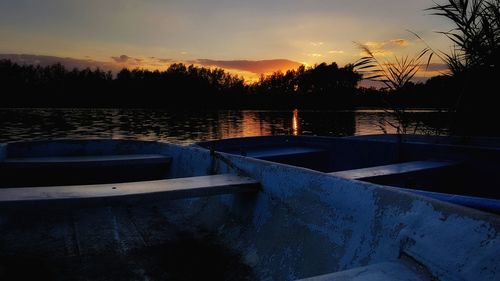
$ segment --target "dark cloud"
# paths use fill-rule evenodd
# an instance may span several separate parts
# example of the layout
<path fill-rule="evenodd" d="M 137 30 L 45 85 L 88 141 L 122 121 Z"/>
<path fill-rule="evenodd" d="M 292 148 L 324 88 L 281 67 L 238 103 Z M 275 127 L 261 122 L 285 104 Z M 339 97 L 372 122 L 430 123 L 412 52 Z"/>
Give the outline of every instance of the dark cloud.
<path fill-rule="evenodd" d="M 88 58 L 84 59 L 67 58 L 52 56 L 34 55 L 28 54 L 0 54 L 0 59 L 7 59 L 19 64 L 28 64 L 39 65 L 44 66 L 59 63 L 63 64 L 67 69 L 77 68 L 81 69 L 86 68 L 99 68 L 105 70 L 117 71 L 119 69 L 114 63 L 97 61 Z"/>
<path fill-rule="evenodd" d="M 191 63 L 199 64 L 205 66 L 213 66 L 222 68 L 246 71 L 258 74 L 270 73 L 279 70 L 283 70 L 294 69 L 298 67 L 303 64 L 293 61 L 284 59 L 264 60 L 255 61 L 245 60 L 219 60 L 201 59 L 196 60 Z"/>
<path fill-rule="evenodd" d="M 170 63 L 174 61 L 172 59 L 164 58 L 157 58 L 158 62 L 163 63 Z"/>
<path fill-rule="evenodd" d="M 383 83 L 378 81 L 366 80 L 362 80 L 361 82 L 360 80 L 359 86 L 367 88 L 373 87 L 376 88 L 384 88 L 387 86 Z M 431 77 L 425 76 L 415 76 L 411 81 L 415 83 L 424 83 Z"/>
<path fill-rule="evenodd" d="M 139 58 L 131 57 L 127 55 L 121 55 L 119 56 L 113 56 L 111 57 L 114 62 L 120 64 L 134 65 L 136 66 L 141 64 L 144 60 L 145 59 Z"/>
<path fill-rule="evenodd" d="M 81 69 L 86 68 L 98 68 L 115 73 L 119 72 L 124 67 L 138 67 L 146 64 L 149 68 L 154 67 L 161 69 L 166 68 L 170 63 L 180 62 L 210 67 L 216 67 L 234 70 L 251 72 L 259 75 L 271 73 L 278 70 L 282 70 L 295 69 L 302 64 L 294 61 L 283 59 L 253 61 L 245 60 L 229 60 L 225 61 L 219 60 L 202 59 L 190 61 L 176 61 L 172 59 L 152 57 L 147 59 L 135 58 L 125 55 L 118 56 L 107 62 L 93 60 L 87 57 L 84 59 L 66 58 L 53 56 L 47 56 L 23 54 L 0 54 L 0 59 L 7 59 L 20 64 L 49 65 L 57 63 L 62 63 L 67 69 L 77 68 Z"/>
<path fill-rule="evenodd" d="M 117 63 L 124 63 L 128 62 L 132 58 L 126 55 L 121 55 L 118 57 L 110 57 Z"/>
<path fill-rule="evenodd" d="M 445 72 L 449 71 L 448 65 L 443 63 L 430 63 L 427 68 L 427 71 L 436 71 Z"/>

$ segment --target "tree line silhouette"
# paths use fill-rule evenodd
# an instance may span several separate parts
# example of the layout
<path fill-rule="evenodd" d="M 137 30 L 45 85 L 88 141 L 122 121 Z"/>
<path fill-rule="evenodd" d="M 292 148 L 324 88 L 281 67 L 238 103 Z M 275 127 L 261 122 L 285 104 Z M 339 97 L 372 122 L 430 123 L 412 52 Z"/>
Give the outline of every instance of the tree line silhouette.
<path fill-rule="evenodd" d="M 355 71 L 351 63 L 341 68 L 335 63 L 323 63 L 310 67 L 301 66 L 297 69 L 284 72 L 279 71 L 262 77 L 254 84 L 246 84 L 243 78 L 217 68 L 213 69 L 178 63 L 173 64 L 164 71 L 153 71 L 141 69 L 123 69 L 114 76 L 111 72 L 98 69 L 76 69 L 68 70 L 61 63 L 47 66 L 33 65 L 21 65 L 8 60 L 0 60 L 0 84 L 3 90 L 3 96 L 0 107 L 123 107 L 180 109 L 185 108 L 233 108 L 237 109 L 252 108 L 286 109 L 291 108 L 316 109 L 350 109 L 358 107 L 381 107 L 386 100 L 414 107 L 446 107 L 456 99 L 453 78 L 441 76 L 432 78 L 425 83 L 409 83 L 395 95 L 381 89 L 357 87 L 363 75 Z"/>
<path fill-rule="evenodd" d="M 115 77 L 112 73 L 97 69 L 79 69 L 67 70 L 61 63 L 47 66 L 33 65 L 21 65 L 3 59 L 0 63 L 0 83 L 4 90 L 5 97 L 2 101 L 3 106 L 28 107 L 172 107 L 189 104 L 210 105 L 226 97 L 230 98 L 242 95 L 245 91 L 244 80 L 219 69 L 211 69 L 180 64 L 173 64 L 165 71 L 153 71 L 137 69 L 132 70 L 122 69 Z"/>

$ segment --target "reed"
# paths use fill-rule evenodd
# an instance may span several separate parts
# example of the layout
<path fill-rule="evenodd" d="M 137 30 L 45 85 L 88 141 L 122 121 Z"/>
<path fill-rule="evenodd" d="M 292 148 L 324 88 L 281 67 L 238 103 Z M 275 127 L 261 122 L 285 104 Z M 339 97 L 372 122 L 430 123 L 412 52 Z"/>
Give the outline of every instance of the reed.
<path fill-rule="evenodd" d="M 425 65 L 426 70 L 434 53 L 430 47 L 426 47 L 415 55 L 411 57 L 407 55 L 399 57 L 395 56 L 393 61 L 386 60 L 382 61 L 376 55 L 368 46 L 358 43 L 354 43 L 362 50 L 365 55 L 357 61 L 354 65 L 355 70 L 363 74 L 363 79 L 381 82 L 390 93 L 395 93 L 401 91 Z M 414 125 L 413 133 L 416 133 L 420 124 L 413 119 L 404 106 L 384 101 L 386 105 L 384 111 L 395 119 L 396 123 L 390 121 L 386 119 L 378 121 L 378 126 L 384 133 L 388 133 L 385 129 L 385 123 L 397 130 L 397 134 L 407 134 L 409 126 Z M 426 64 L 422 61 L 427 56 Z"/>
<path fill-rule="evenodd" d="M 500 0 L 449 0 L 442 4 L 435 3 L 434 6 L 428 9 L 433 15 L 442 16 L 452 21 L 455 26 L 452 30 L 440 32 L 449 38 L 455 44 L 452 50 L 449 54 L 443 53 L 446 62 L 451 72 L 455 75 L 461 74 L 466 71 L 473 71 L 476 69 L 485 69 L 498 68 L 500 48 Z"/>
<path fill-rule="evenodd" d="M 363 79 L 365 79 L 382 82 L 388 90 L 397 91 L 407 85 L 422 68 L 423 64 L 421 61 L 424 56 L 428 55 L 426 67 L 427 68 L 433 55 L 432 51 L 428 46 L 412 57 L 408 56 L 394 57 L 394 61 L 386 60 L 382 62 L 368 46 L 355 42 L 365 55 L 354 64 L 355 69 L 363 74 Z"/>

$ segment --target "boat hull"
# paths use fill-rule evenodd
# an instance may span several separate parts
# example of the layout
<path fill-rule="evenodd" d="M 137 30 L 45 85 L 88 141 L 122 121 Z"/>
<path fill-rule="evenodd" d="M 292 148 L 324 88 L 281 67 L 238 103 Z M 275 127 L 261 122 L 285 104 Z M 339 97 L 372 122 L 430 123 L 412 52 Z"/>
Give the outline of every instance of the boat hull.
<path fill-rule="evenodd" d="M 40 210 L 8 207 L 0 210 L 0 250 L 3 260 L 14 258 L 20 263 L 32 266 L 41 261 L 47 266 L 42 273 L 60 280 L 89 279 L 134 279 L 139 277 L 160 280 L 169 276 L 174 260 L 185 262 L 200 254 L 210 266 L 219 268 L 214 278 L 225 280 L 294 280 L 360 268 L 390 262 L 416 269 L 415 276 L 427 276 L 441 280 L 499 280 L 500 220 L 497 216 L 411 194 L 375 184 L 343 179 L 308 169 L 193 147 L 158 144 L 172 160 L 167 177 L 176 178 L 217 174 L 243 174 L 259 182 L 260 190 L 252 193 L 238 193 L 160 201 L 144 204 L 104 205 L 98 206 Z M 208 267 L 201 262 L 194 267 L 176 274 L 179 280 L 197 279 L 193 272 L 204 272 Z M 210 256 L 225 257 L 224 264 L 212 264 Z M 8 266 L 15 269 L 15 265 L 3 263 Z M 408 275 L 409 270 L 400 270 Z"/>
<path fill-rule="evenodd" d="M 217 151 L 302 167 L 328 173 L 334 176 L 401 188 L 405 191 L 412 192 L 442 200 L 496 213 L 500 213 L 500 174 L 496 171 L 500 170 L 500 139 L 491 138 L 465 139 L 461 138 L 433 137 L 405 135 L 400 138 L 394 135 L 375 135 L 341 138 L 306 136 L 278 136 L 241 138 L 204 142 L 196 145 Z M 314 151 L 314 153 L 304 153 L 304 151 Z"/>

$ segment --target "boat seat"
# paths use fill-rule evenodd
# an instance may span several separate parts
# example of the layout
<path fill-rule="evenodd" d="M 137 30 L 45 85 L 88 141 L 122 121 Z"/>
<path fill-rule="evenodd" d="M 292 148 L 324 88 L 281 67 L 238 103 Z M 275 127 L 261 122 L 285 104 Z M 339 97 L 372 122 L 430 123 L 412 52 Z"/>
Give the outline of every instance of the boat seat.
<path fill-rule="evenodd" d="M 251 178 L 239 176 L 231 174 L 190 177 L 160 180 L 107 184 L 79 185 L 59 186 L 12 188 L 6 188 L 0 189 L 0 207 L 5 206 L 22 206 L 26 204 L 36 204 L 51 205 L 59 203 L 68 203 L 71 205 L 76 205 L 89 203 L 91 204 L 126 203 L 144 200 L 156 200 L 189 198 L 247 191 L 254 191 L 258 190 L 259 183 Z"/>
<path fill-rule="evenodd" d="M 168 156 L 159 154 L 128 154 L 126 155 L 104 155 L 82 156 L 70 156 L 48 157 L 34 157 L 12 158 L 7 158 L 1 163 L 11 166 L 24 166 L 28 167 L 39 166 L 57 166 L 61 165 L 66 166 L 110 166 L 124 164 L 171 164 L 172 158 Z"/>
<path fill-rule="evenodd" d="M 337 272 L 298 280 L 296 281 L 378 281 L 376 280 L 385 281 L 415 281 L 432 280 L 425 272 L 421 272 L 416 266 L 402 261 L 396 261 L 392 262 L 384 262 Z"/>
<path fill-rule="evenodd" d="M 457 164 L 457 162 L 450 161 L 444 160 L 429 160 L 425 161 L 415 161 L 399 163 L 388 165 L 379 166 L 357 169 L 334 172 L 328 174 L 347 179 L 359 179 L 375 177 L 382 176 L 393 175 L 416 172 L 429 170 L 453 166 Z"/>
<path fill-rule="evenodd" d="M 350 179 L 363 179 L 372 178 L 380 176 L 396 175 L 400 174 L 424 171 L 452 166 L 458 164 L 457 162 L 440 160 L 432 160 L 428 161 L 415 161 L 395 164 L 343 171 L 335 172 L 328 174 L 343 178 Z M 435 192 L 424 190 L 395 187 L 400 191 L 408 192 L 424 196 L 451 203 L 478 209 L 498 214 L 500 214 L 500 200 L 493 198 L 483 198 L 481 197 Z"/>
<path fill-rule="evenodd" d="M 272 147 L 256 148 L 252 148 L 247 150 L 235 151 L 230 151 L 227 153 L 238 154 L 255 158 L 260 158 L 264 159 L 266 158 L 281 157 L 296 156 L 312 154 L 325 152 L 324 149 L 309 147 L 301 146 L 290 146 L 286 147 Z"/>
<path fill-rule="evenodd" d="M 451 203 L 491 212 L 496 214 L 500 214 L 500 199 L 478 197 L 474 196 L 469 196 L 463 195 L 442 193 L 423 190 L 402 188 L 398 188 L 398 190 L 412 193 L 433 198 L 438 200 L 445 201 Z"/>

